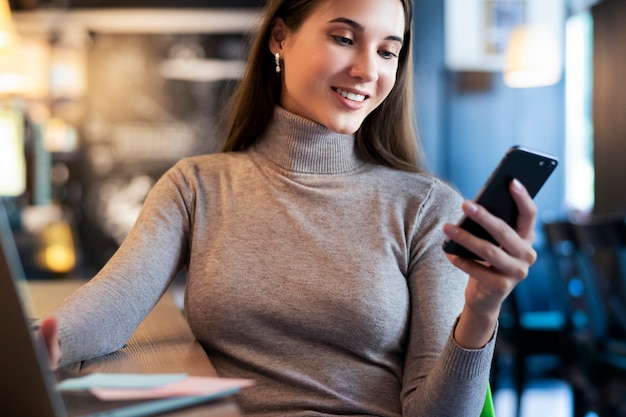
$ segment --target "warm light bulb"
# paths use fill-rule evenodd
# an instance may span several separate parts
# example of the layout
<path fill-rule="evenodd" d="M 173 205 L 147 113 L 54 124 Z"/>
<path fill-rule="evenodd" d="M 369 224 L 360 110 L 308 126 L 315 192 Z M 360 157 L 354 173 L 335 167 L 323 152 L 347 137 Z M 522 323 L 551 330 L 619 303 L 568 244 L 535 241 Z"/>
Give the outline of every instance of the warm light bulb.
<path fill-rule="evenodd" d="M 48 225 L 43 229 L 41 237 L 42 241 L 42 266 L 48 270 L 57 273 L 66 273 L 71 271 L 76 265 L 76 255 L 72 233 L 69 224 L 64 221 L 58 221 Z"/>

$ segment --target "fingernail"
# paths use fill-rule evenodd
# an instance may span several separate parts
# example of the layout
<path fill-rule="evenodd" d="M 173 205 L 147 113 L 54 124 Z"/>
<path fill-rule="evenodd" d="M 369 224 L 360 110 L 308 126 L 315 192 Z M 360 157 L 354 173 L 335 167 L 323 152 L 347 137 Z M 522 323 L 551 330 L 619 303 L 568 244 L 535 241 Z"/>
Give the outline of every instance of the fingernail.
<path fill-rule="evenodd" d="M 521 191 L 523 186 L 522 185 L 518 180 L 514 178 L 512 182 L 513 190 L 517 192 L 519 192 Z"/>
<path fill-rule="evenodd" d="M 473 214 L 477 212 L 478 208 L 472 201 L 466 201 L 464 205 L 465 210 L 467 214 Z"/>
<path fill-rule="evenodd" d="M 449 236 L 453 236 L 458 234 L 458 229 L 455 225 L 449 224 L 445 224 L 444 227 L 444 232 Z"/>

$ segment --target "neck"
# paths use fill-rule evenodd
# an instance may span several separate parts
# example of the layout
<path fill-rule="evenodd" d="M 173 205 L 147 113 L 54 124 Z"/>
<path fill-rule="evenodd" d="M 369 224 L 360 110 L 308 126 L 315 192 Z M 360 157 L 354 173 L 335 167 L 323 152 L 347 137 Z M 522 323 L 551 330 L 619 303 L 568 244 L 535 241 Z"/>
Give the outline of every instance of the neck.
<path fill-rule="evenodd" d="M 283 168 L 292 171 L 304 173 L 329 174 L 345 172 L 352 170 L 363 164 L 363 159 L 358 155 L 355 145 L 355 137 L 351 134 L 340 134 L 332 131 L 322 125 L 289 112 L 280 107 L 276 107 L 273 118 L 268 127 L 255 146 L 264 156 Z"/>

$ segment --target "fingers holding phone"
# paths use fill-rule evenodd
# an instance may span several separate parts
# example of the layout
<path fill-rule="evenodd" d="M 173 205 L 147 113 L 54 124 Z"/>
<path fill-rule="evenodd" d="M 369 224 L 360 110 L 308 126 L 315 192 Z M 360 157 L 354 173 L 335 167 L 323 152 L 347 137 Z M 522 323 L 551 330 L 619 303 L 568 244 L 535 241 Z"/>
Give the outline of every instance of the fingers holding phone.
<path fill-rule="evenodd" d="M 510 186 L 512 197 L 518 208 L 517 225 L 511 225 L 492 213 L 484 207 L 472 201 L 464 201 L 463 208 L 466 219 L 471 221 L 490 235 L 489 239 L 474 234 L 459 225 L 445 225 L 444 231 L 450 240 L 474 255 L 473 257 L 455 255 L 459 257 L 454 263 L 466 272 L 475 275 L 482 275 L 478 271 L 487 268 L 497 271 L 498 275 L 504 275 L 512 278 L 516 281 L 523 278 L 527 275 L 528 269 L 536 260 L 536 253 L 532 246 L 534 238 L 534 228 L 537 210 L 535 204 L 519 181 L 512 181 Z"/>
<path fill-rule="evenodd" d="M 514 229 L 520 235 L 531 240 L 535 236 L 533 232 L 536 214 L 536 208 L 532 200 L 557 166 L 557 160 L 553 156 L 521 147 L 515 146 L 508 151 L 479 192 L 475 200 L 477 205 L 481 206 L 494 216 L 500 219 Z M 458 226 L 472 235 L 496 245 L 502 244 L 490 232 L 471 218 L 467 213 L 459 222 Z M 464 258 L 480 260 L 482 258 L 467 248 L 456 238 L 450 237 L 444 244 L 443 248 L 446 253 L 457 255 Z M 507 230 L 497 223 L 490 225 L 494 231 Z"/>

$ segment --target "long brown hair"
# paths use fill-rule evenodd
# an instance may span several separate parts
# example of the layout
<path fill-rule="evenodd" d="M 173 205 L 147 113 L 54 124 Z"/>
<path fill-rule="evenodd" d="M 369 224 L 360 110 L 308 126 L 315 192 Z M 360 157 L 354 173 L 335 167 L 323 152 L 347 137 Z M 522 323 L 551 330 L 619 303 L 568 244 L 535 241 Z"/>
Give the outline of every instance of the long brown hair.
<path fill-rule="evenodd" d="M 276 76 L 274 58 L 268 50 L 272 25 L 276 18 L 281 17 L 290 31 L 297 31 L 305 20 L 320 2 L 333 0 L 268 0 L 265 10 L 264 19 L 258 30 L 258 34 L 250 51 L 247 68 L 227 108 L 227 137 L 222 151 L 234 151 L 246 149 L 262 134 L 271 120 L 275 107 L 280 101 L 281 78 Z M 404 43 L 399 58 L 396 82 L 389 95 L 373 112 L 369 114 L 355 134 L 357 147 L 362 154 L 383 165 L 407 171 L 423 172 L 423 154 L 419 145 L 414 107 L 413 82 L 412 36 L 413 30 L 413 0 L 399 0 L 403 4 L 405 17 Z"/>

